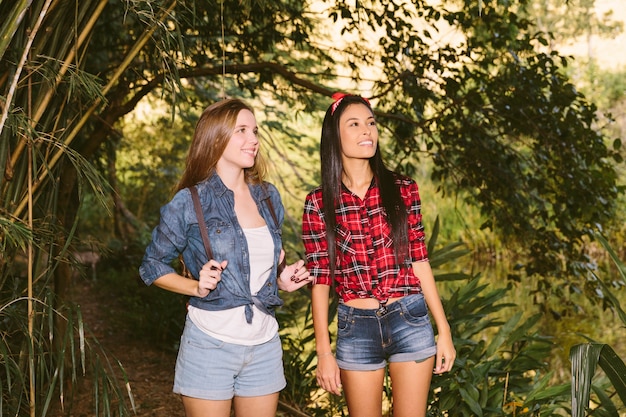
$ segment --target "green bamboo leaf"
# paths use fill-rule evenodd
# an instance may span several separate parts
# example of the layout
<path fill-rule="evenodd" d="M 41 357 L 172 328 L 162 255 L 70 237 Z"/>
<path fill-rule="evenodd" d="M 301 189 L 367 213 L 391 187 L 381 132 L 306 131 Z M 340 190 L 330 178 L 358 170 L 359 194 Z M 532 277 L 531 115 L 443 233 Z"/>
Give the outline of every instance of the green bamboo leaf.
<path fill-rule="evenodd" d="M 450 391 L 448 392 L 443 392 L 440 397 L 440 403 L 439 405 L 442 410 L 447 411 L 445 410 L 450 410 L 457 405 L 458 401 L 458 397 L 457 396 L 454 392 Z"/>
<path fill-rule="evenodd" d="M 57 367 L 54 372 L 52 377 L 49 383 L 48 389 L 46 391 L 45 397 L 45 401 L 43 406 L 42 415 L 47 415 L 51 403 L 56 393 L 56 384 L 58 380 L 60 383 L 59 376 L 59 368 Z"/>
<path fill-rule="evenodd" d="M 2 358 L 2 362 L 4 362 L 5 373 L 6 383 L 6 389 L 3 385 L 4 381 L 0 381 L 0 387 L 2 388 L 2 392 L 7 391 L 10 395 L 12 390 L 13 385 L 12 379 L 14 375 L 20 375 L 16 372 L 11 372 L 12 369 L 16 369 L 17 367 L 10 354 L 10 350 L 6 344 L 4 336 L 0 341 L 0 357 Z"/>
<path fill-rule="evenodd" d="M 18 248 L 25 250 L 28 244 L 32 239 L 32 231 L 18 219 L 14 220 L 1 216 L 0 217 L 0 234 L 3 238 L 0 243 L 1 247 L 1 253 L 7 253 L 6 251 L 7 247 Z"/>
<path fill-rule="evenodd" d="M 136 413 L 137 412 L 137 408 L 135 403 L 135 399 L 131 388 L 129 377 L 122 363 L 118 360 L 116 360 L 118 368 L 121 370 L 125 388 L 126 388 L 126 392 L 130 402 L 132 411 Z"/>

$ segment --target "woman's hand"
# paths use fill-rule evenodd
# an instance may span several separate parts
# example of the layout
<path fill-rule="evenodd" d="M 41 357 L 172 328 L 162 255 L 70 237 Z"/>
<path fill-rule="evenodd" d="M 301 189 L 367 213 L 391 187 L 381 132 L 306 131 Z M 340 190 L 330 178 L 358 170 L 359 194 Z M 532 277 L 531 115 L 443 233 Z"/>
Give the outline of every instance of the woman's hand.
<path fill-rule="evenodd" d="M 436 374 L 441 374 L 445 372 L 449 372 L 452 368 L 456 357 L 456 352 L 452 340 L 450 333 L 443 333 L 438 335 L 437 345 L 437 349 L 435 367 L 433 372 Z"/>
<path fill-rule="evenodd" d="M 228 261 L 223 261 L 220 263 L 213 259 L 204 264 L 199 273 L 199 277 L 197 291 L 197 297 L 203 298 L 207 296 L 210 291 L 214 290 L 221 279 L 221 273 L 226 268 Z"/>
<path fill-rule="evenodd" d="M 298 260 L 296 263 L 285 266 L 278 278 L 278 288 L 284 291 L 292 292 L 300 288 L 309 283 L 311 279 L 309 271 L 305 268 L 303 260 Z"/>
<path fill-rule="evenodd" d="M 339 368 L 335 358 L 331 352 L 320 354 L 319 353 L 317 359 L 318 359 L 316 375 L 316 379 L 319 386 L 325 390 L 336 395 L 341 395 L 341 387 L 342 387 Z"/>

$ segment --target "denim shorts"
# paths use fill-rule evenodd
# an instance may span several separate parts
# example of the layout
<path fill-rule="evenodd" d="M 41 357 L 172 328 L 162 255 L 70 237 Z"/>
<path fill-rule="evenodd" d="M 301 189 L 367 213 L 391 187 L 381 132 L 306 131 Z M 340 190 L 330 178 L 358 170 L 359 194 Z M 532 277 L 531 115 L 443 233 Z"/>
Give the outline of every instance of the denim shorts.
<path fill-rule="evenodd" d="M 375 309 L 359 309 L 340 304 L 338 308 L 338 323 L 336 356 L 338 365 L 341 369 L 356 371 L 369 371 L 384 368 L 388 362 L 422 361 L 436 354 L 436 348 L 433 329 L 429 317 L 427 308 L 422 293 L 404 297 L 388 305 L 388 312 L 382 316 L 378 316 Z"/>
<path fill-rule="evenodd" d="M 187 317 L 176 362 L 174 389 L 174 393 L 195 398 L 211 400 L 229 400 L 235 396 L 242 397 L 262 396 L 278 392 L 286 386 L 283 368 L 281 343 L 278 333 L 269 341 L 259 345 L 249 346 L 227 343 L 210 336 L 203 332 Z"/>

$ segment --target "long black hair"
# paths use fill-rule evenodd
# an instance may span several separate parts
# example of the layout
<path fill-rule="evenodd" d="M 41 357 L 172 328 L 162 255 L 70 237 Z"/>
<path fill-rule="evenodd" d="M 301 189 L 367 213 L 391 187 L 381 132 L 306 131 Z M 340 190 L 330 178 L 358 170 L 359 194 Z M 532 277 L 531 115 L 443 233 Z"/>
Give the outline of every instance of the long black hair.
<path fill-rule="evenodd" d="M 347 95 L 337 101 L 327 110 L 322 127 L 320 147 L 320 157 L 321 163 L 323 216 L 326 224 L 328 249 L 331 276 L 333 276 L 336 269 L 336 216 L 335 211 L 341 198 L 343 166 L 339 124 L 340 118 L 346 108 L 353 104 L 365 104 L 373 112 L 369 101 L 360 96 L 352 95 Z M 380 148 L 378 145 L 375 153 L 369 160 L 370 166 L 379 185 L 383 207 L 385 211 L 387 221 L 391 228 L 395 255 L 398 262 L 403 263 L 408 255 L 408 219 L 407 208 L 402 199 L 399 186 L 396 182 L 397 175 L 386 167 L 381 156 Z"/>

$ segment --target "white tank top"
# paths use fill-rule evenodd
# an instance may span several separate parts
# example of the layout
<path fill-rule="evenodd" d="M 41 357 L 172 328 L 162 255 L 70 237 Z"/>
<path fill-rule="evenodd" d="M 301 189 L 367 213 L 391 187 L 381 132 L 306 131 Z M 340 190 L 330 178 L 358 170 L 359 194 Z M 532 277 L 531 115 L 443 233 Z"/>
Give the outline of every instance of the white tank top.
<path fill-rule="evenodd" d="M 209 335 L 225 342 L 243 345 L 255 345 L 267 342 L 272 339 L 278 330 L 278 324 L 275 317 L 263 312 L 253 305 L 253 314 L 252 323 L 247 323 L 245 317 L 245 305 L 229 309 L 216 311 L 209 311 L 190 306 L 188 310 L 189 317 L 198 328 Z M 267 226 L 257 228 L 243 229 L 248 245 L 250 268 L 250 288 L 253 296 L 259 291 L 266 281 L 272 269 L 274 260 L 274 244 L 269 230 Z"/>

